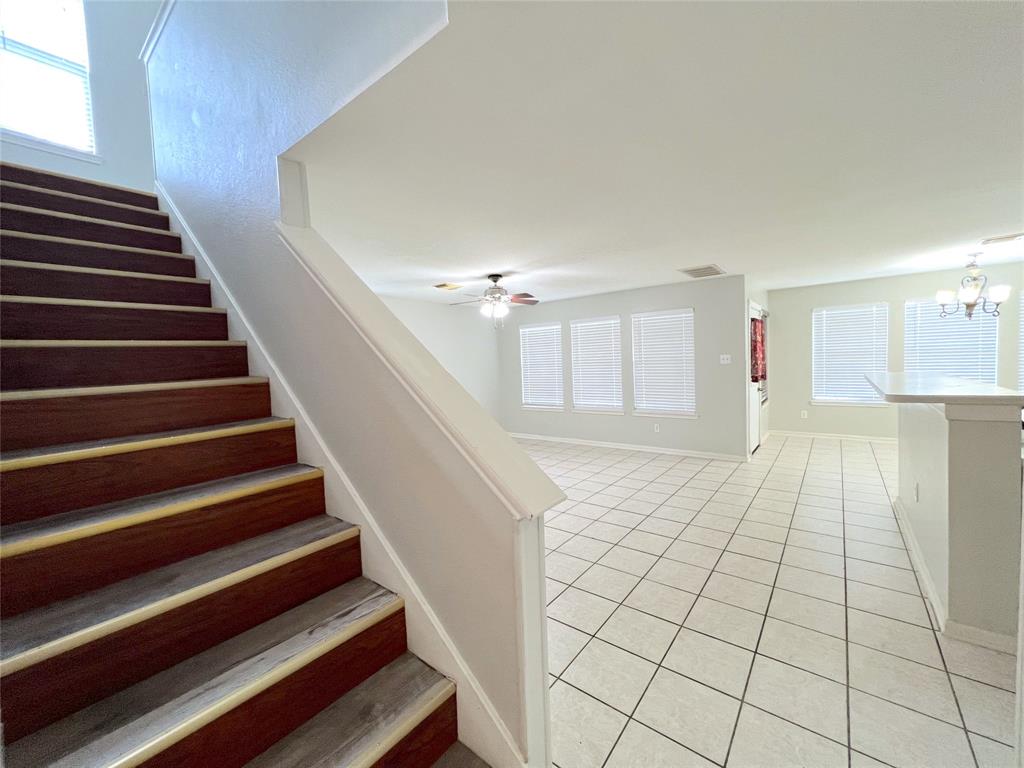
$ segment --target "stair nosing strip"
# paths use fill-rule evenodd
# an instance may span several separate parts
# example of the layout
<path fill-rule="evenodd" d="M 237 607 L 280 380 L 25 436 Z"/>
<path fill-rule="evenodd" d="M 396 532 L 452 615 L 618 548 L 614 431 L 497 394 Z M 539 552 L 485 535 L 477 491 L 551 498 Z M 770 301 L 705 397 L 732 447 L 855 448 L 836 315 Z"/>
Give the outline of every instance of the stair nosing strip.
<path fill-rule="evenodd" d="M 146 347 L 245 347 L 247 342 L 240 340 L 159 340 L 79 339 L 0 339 L 0 349 L 60 348 L 65 347 L 93 347 L 97 348 L 114 347 L 141 348 Z"/>
<path fill-rule="evenodd" d="M 180 311 L 213 314 L 226 314 L 227 309 L 220 307 L 200 307 L 184 305 L 162 304 L 157 304 L 138 302 L 127 302 L 49 297 L 24 296 L 4 294 L 0 296 L 0 301 L 13 303 L 74 306 L 128 309 L 154 311 Z"/>
<path fill-rule="evenodd" d="M 31 536 L 12 542 L 8 539 L 0 542 L 0 560 L 69 543 L 167 518 L 173 516 L 302 483 L 325 476 L 322 469 L 310 467 L 303 471 L 279 478 L 242 486 L 237 488 L 184 501 L 176 502 L 106 520 L 83 524 L 58 531 Z"/>
<path fill-rule="evenodd" d="M 45 241 L 67 244 L 75 244 L 104 249 L 109 249 L 121 251 L 128 253 L 134 253 L 195 261 L 194 257 L 188 254 L 109 243 L 50 235 L 5 229 L 0 228 L 0 236 L 19 237 L 26 239 Z"/>
<path fill-rule="evenodd" d="M 136 768 L 173 745 L 280 682 L 377 624 L 404 609 L 404 599 L 396 594 L 394 600 L 349 625 L 342 631 L 312 646 L 274 667 L 248 685 L 230 693 L 200 712 L 193 715 L 175 727 L 157 736 L 111 763 L 107 768 Z"/>
<path fill-rule="evenodd" d="M 85 267 L 44 262 L 39 262 L 0 258 L 0 267 L 5 266 L 20 268 L 98 275 L 102 276 L 186 283 L 205 285 L 209 285 L 210 281 L 206 279 L 171 275 L 167 275 L 90 267 Z"/>
<path fill-rule="evenodd" d="M 404 718 L 398 725 L 391 728 L 387 733 L 387 737 L 374 745 L 349 764 L 348 768 L 372 768 L 380 759 L 450 698 L 456 693 L 456 686 L 450 679 L 444 678 L 446 685 L 426 701 L 413 713 Z"/>
<path fill-rule="evenodd" d="M 97 624 L 78 630 L 60 638 L 47 642 L 4 660 L 0 660 L 0 678 L 7 676 L 94 641 L 198 600 L 355 537 L 360 534 L 359 526 L 351 525 L 346 529 L 292 549 L 178 593 L 158 600 Z"/>
<path fill-rule="evenodd" d="M 172 231 L 103 219 L 30 206 L 11 203 L 0 203 L 0 210 L 5 209 L 38 214 L 60 218 L 99 224 L 111 227 L 180 238 L 180 234 Z"/>
<path fill-rule="evenodd" d="M 14 188 L 32 190 L 56 196 L 97 203 L 127 210 L 146 213 L 152 215 L 163 216 L 169 220 L 169 214 L 159 209 L 153 209 L 92 196 L 52 189 L 35 185 L 11 181 L 4 179 L 0 175 L 0 187 L 6 186 Z"/>
<path fill-rule="evenodd" d="M 249 425 L 215 429 L 201 429 L 173 436 L 150 438 L 133 442 L 128 441 L 110 445 L 51 452 L 34 456 L 11 459 L 0 459 L 0 472 L 9 472 L 50 465 L 156 449 L 172 445 L 187 444 L 279 429 L 293 428 L 295 424 L 294 419 L 288 418 Z"/>
<path fill-rule="evenodd" d="M 62 178 L 94 185 L 104 187 L 135 193 L 142 195 L 151 197 L 158 200 L 158 196 L 153 192 L 149 192 L 140 189 L 104 182 L 100 182 L 84 178 L 24 165 L 7 161 L 0 162 L 0 173 L 1 175 L 5 166 L 19 169 L 42 174 L 40 175 Z"/>
<path fill-rule="evenodd" d="M 111 385 L 88 387 L 52 388 L 29 390 L 17 390 L 0 392 L 0 403 L 16 401 L 39 400 L 73 397 L 85 397 L 115 394 L 131 394 L 149 392 L 231 386 L 258 385 L 268 383 L 269 378 L 258 376 L 247 376 L 243 377 L 232 377 L 120 385 Z"/>

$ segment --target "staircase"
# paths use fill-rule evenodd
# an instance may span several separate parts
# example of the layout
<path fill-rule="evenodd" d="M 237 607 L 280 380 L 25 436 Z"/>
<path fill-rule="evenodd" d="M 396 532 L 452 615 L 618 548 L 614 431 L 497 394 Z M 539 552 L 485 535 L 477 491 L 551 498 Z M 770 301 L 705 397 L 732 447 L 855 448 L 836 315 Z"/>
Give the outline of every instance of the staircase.
<path fill-rule="evenodd" d="M 325 514 L 323 471 L 297 462 L 294 422 L 272 416 L 268 379 L 249 375 L 245 343 L 229 341 L 225 310 L 211 307 L 210 285 L 199 278 L 154 195 L 0 163 L 0 609 L 3 643 L 0 655 L 4 764 L 10 768 L 128 766 L 483 766 L 457 741 L 455 686 L 407 651 L 403 598 L 361 576 L 359 528 Z"/>

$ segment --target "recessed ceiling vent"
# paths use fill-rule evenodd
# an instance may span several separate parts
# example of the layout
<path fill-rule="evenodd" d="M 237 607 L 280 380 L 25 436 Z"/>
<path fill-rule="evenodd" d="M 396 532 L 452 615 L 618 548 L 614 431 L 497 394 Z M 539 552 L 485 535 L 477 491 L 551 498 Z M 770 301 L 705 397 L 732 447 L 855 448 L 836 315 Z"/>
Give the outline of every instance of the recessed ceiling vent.
<path fill-rule="evenodd" d="M 707 265 L 689 268 L 682 268 L 679 271 L 693 279 L 705 278 L 724 275 L 725 271 L 716 264 Z"/>

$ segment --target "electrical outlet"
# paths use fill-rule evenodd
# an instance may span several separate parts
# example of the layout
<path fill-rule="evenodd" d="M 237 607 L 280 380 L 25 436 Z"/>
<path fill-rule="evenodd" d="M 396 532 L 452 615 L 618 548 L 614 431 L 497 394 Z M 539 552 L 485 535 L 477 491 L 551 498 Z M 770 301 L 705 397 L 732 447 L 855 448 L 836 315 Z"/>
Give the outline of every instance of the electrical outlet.
<path fill-rule="evenodd" d="M 730 354 L 720 354 L 720 365 L 726 365 L 731 364 L 732 359 Z"/>
<path fill-rule="evenodd" d="M 806 410 L 801 410 L 800 413 L 800 418 L 803 419 L 807 419 L 808 417 L 808 411 Z"/>
<path fill-rule="evenodd" d="M 660 424 L 656 423 L 654 425 L 654 432 L 656 433 L 660 433 Z"/>

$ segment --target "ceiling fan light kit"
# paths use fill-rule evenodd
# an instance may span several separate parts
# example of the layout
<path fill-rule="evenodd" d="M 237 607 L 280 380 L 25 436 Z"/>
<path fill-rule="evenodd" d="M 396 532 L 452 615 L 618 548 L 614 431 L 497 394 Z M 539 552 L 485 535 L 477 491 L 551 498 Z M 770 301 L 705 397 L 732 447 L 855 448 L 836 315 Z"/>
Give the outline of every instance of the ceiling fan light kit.
<path fill-rule="evenodd" d="M 988 278 L 982 272 L 976 261 L 980 253 L 970 254 L 970 260 L 966 267 L 968 274 L 963 277 L 957 290 L 938 290 L 935 298 L 940 307 L 940 317 L 944 318 L 957 315 L 962 307 L 966 318 L 971 319 L 978 308 L 984 313 L 998 317 L 1000 305 L 1008 299 L 1011 291 L 1011 285 L 997 285 L 987 288 Z"/>
<path fill-rule="evenodd" d="M 509 294 L 507 290 L 498 284 L 503 276 L 499 274 L 491 274 L 486 277 L 493 284 L 485 290 L 483 295 L 466 302 L 457 302 L 451 306 L 470 303 L 480 303 L 480 314 L 492 320 L 495 328 L 503 326 L 503 318 L 508 315 L 512 304 L 525 305 L 535 305 L 539 301 L 531 294 L 527 293 Z"/>

